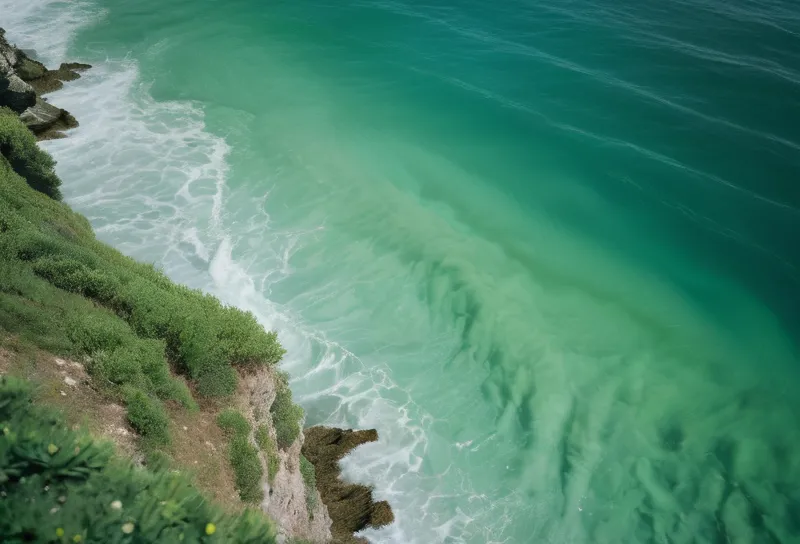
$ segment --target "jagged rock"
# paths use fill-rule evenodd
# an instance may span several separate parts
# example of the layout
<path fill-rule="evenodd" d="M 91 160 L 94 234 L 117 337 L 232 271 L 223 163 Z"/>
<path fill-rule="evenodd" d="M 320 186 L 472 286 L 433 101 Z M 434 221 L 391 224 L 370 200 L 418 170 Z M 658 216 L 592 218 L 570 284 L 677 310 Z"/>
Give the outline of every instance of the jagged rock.
<path fill-rule="evenodd" d="M 38 94 L 45 94 L 58 90 L 63 87 L 63 82 L 71 81 L 80 78 L 80 72 L 91 68 L 91 65 L 78 63 L 62 63 L 57 70 L 46 70 L 44 74 L 35 79 L 30 80 L 29 82 Z"/>
<path fill-rule="evenodd" d="M 38 97 L 35 104 L 24 111 L 20 116 L 21 121 L 33 132 L 41 139 L 54 139 L 64 137 L 63 131 L 68 129 L 77 127 L 78 124 L 74 117 L 67 111 L 52 105 Z"/>
<path fill-rule="evenodd" d="M 36 92 L 29 84 L 25 82 L 13 73 L 4 73 L 0 72 L 0 106 L 6 106 L 19 113 L 36 104 Z"/>
<path fill-rule="evenodd" d="M 15 72 L 15 66 L 19 60 L 18 51 L 6 41 L 4 30 L 0 29 L 0 106 L 7 106 L 18 113 L 35 104 L 36 98 L 34 89 L 20 78 Z"/>
<path fill-rule="evenodd" d="M 374 502 L 371 488 L 358 484 L 352 484 L 341 481 L 341 470 L 338 462 L 356 446 L 379 439 L 375 429 L 354 431 L 318 426 L 304 430 L 305 438 L 302 450 L 303 454 L 315 467 L 317 488 L 332 520 L 331 533 L 336 544 L 347 544 L 362 543 L 366 541 L 353 535 L 367 527 L 380 527 L 391 523 L 395 520 L 390 506 L 386 501 Z"/>
<path fill-rule="evenodd" d="M 14 67 L 16 74 L 23 80 L 27 82 L 43 77 L 48 71 L 46 67 L 40 62 L 32 59 L 25 53 L 17 49 L 17 61 Z"/>

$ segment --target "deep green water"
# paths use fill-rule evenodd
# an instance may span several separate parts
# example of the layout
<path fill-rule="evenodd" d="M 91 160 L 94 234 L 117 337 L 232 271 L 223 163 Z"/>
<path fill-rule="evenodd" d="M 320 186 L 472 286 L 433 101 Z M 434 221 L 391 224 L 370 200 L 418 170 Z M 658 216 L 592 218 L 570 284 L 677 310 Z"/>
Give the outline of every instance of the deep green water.
<path fill-rule="evenodd" d="M 52 98 L 75 114 L 83 125 L 66 140 L 50 142 L 69 203 L 88 216 L 102 238 L 138 258 L 158 263 L 174 278 L 253 311 L 267 327 L 277 328 L 289 352 L 284 363 L 309 422 L 378 428 L 381 442 L 361 448 L 343 463 L 348 477 L 376 485 L 376 494 L 393 502 L 398 523 L 367 535 L 379 543 L 800 543 L 800 388 L 796 342 L 800 326 L 800 7 L 786 0 L 665 2 L 624 0 L 399 1 L 87 0 L 82 3 L 0 0 L 0 21 L 14 40 L 53 62 L 76 59 L 96 64 L 86 76 Z"/>

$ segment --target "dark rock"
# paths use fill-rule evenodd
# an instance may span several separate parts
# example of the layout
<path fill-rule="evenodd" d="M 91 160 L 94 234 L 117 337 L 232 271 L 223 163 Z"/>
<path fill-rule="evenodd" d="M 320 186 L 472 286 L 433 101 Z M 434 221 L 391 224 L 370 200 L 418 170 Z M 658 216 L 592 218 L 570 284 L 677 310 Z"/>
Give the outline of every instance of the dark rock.
<path fill-rule="evenodd" d="M 63 82 L 72 81 L 81 77 L 79 72 L 91 68 L 91 65 L 78 63 L 62 63 L 60 67 L 56 70 L 48 70 L 41 76 L 36 79 L 30 80 L 30 83 L 37 93 L 44 94 L 58 90 L 63 87 Z"/>
<path fill-rule="evenodd" d="M 19 113 L 36 103 L 36 94 L 34 89 L 15 74 L 11 73 L 4 74 L 0 71 L 0 106 L 6 106 Z"/>
<path fill-rule="evenodd" d="M 61 131 L 77 127 L 78 124 L 74 117 L 65 110 L 52 105 L 37 97 L 35 105 L 28 108 L 20 115 L 21 121 L 33 132 L 41 139 L 52 139 L 59 138 L 64 136 Z"/>
<path fill-rule="evenodd" d="M 331 532 L 334 544 L 352 544 L 365 542 L 364 538 L 358 538 L 353 534 L 369 526 L 379 527 L 390 523 L 395 519 L 390 506 L 386 501 L 374 502 L 371 488 L 358 484 L 350 484 L 340 480 L 341 472 L 338 462 L 354 448 L 365 443 L 376 441 L 378 437 L 376 429 L 355 431 L 318 426 L 304 430 L 305 438 L 301 453 L 315 466 L 317 488 L 332 520 Z"/>
<path fill-rule="evenodd" d="M 22 80 L 28 82 L 42 77 L 49 71 L 42 63 L 32 59 L 24 52 L 17 50 L 17 61 L 14 67 L 16 73 Z"/>

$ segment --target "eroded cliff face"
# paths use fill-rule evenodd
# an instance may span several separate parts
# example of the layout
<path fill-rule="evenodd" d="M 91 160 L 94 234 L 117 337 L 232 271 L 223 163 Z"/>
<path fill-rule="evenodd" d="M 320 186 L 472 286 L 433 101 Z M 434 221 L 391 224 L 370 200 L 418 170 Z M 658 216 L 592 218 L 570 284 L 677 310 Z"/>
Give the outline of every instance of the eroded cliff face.
<path fill-rule="evenodd" d="M 264 468 L 262 482 L 265 493 L 261 508 L 278 522 L 281 534 L 285 537 L 301 539 L 317 543 L 331 542 L 331 521 L 327 509 L 316 488 L 310 489 L 304 480 L 301 470 L 301 453 L 304 437 L 300 432 L 289 448 L 260 448 L 259 454 Z M 252 428 L 256 430 L 251 438 L 255 445 L 259 428 L 267 431 L 272 444 L 277 445 L 276 429 L 270 409 L 275 399 L 279 377 L 273 368 L 264 368 L 242 376 L 237 394 L 237 407 L 250 421 Z"/>
<path fill-rule="evenodd" d="M 92 66 L 76 63 L 63 64 L 56 70 L 49 70 L 41 63 L 31 58 L 25 53 L 8 42 L 5 37 L 5 31 L 0 28 L 0 106 L 8 107 L 20 115 L 21 121 L 40 139 L 49 139 L 65 137 L 63 131 L 79 126 L 77 120 L 68 112 L 51 104 L 40 95 L 62 88 L 63 82 L 80 78 L 79 72 Z"/>

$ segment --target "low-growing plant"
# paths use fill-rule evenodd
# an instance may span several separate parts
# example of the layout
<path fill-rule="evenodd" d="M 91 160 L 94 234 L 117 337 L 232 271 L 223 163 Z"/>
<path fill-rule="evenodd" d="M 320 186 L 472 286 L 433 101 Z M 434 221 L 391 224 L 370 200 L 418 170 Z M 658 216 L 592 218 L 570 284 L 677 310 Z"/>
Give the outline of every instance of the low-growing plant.
<path fill-rule="evenodd" d="M 258 445 L 262 452 L 266 457 L 268 473 L 268 480 L 270 484 L 273 483 L 279 469 L 280 461 L 276 444 L 269 434 L 269 430 L 266 424 L 261 424 L 256 430 L 255 437 Z"/>
<path fill-rule="evenodd" d="M 276 432 L 277 445 L 283 449 L 288 448 L 293 443 L 300 433 L 301 429 L 300 422 L 304 415 L 302 408 L 293 403 L 291 390 L 285 384 L 281 384 L 281 386 L 278 390 L 270 410 Z"/>
<path fill-rule="evenodd" d="M 131 425 L 145 440 L 149 446 L 162 446 L 169 443 L 169 419 L 161 401 L 134 387 L 126 387 L 125 396 L 127 407 L 127 417 Z"/>
<path fill-rule="evenodd" d="M 50 155 L 38 147 L 35 136 L 19 121 L 15 113 L 10 109 L 3 107 L 0 110 L 0 153 L 8 162 L 17 174 L 24 178 L 32 188 L 45 194 L 54 199 L 61 200 L 60 186 L 61 182 L 54 172 L 55 162 Z"/>
<path fill-rule="evenodd" d="M 257 449 L 250 442 L 247 436 L 234 436 L 229 443 L 229 459 L 235 475 L 235 484 L 241 498 L 245 503 L 258 503 L 262 500 L 264 495 L 261 485 L 263 470 Z"/>
<path fill-rule="evenodd" d="M 307 506 L 309 513 L 315 508 L 317 499 L 316 488 L 316 480 L 315 467 L 305 456 L 301 454 L 300 459 L 300 470 L 304 482 Z"/>
<path fill-rule="evenodd" d="M 240 515 L 224 514 L 198 492 L 184 476 L 168 469 L 166 463 L 153 462 L 144 469 L 134 467 L 127 461 L 113 455 L 111 444 L 94 442 L 87 434 L 69 429 L 57 413 L 32 404 L 30 383 L 3 376 L 0 380 L 0 487 L 4 515 L 0 516 L 0 532 L 3 542 L 35 542 L 103 544 L 114 542 L 180 542 L 187 544 L 222 542 L 233 544 L 271 544 L 275 542 L 275 527 L 262 513 L 250 510 Z"/>
<path fill-rule="evenodd" d="M 234 409 L 225 409 L 218 414 L 217 419 L 217 424 L 229 438 L 240 436 L 246 437 L 249 435 L 251 428 L 249 423 L 245 417 L 238 411 Z"/>

